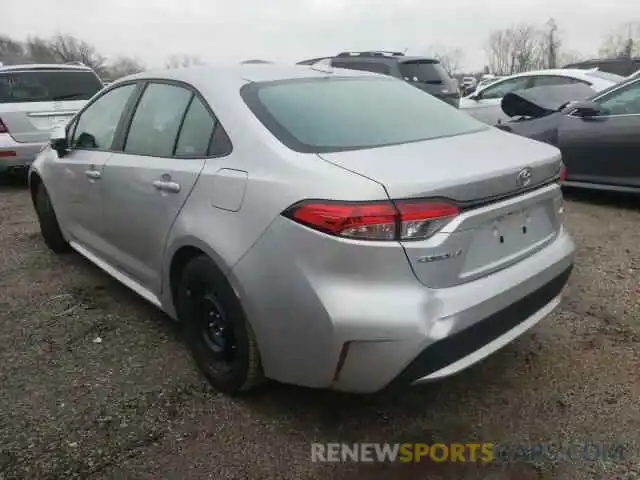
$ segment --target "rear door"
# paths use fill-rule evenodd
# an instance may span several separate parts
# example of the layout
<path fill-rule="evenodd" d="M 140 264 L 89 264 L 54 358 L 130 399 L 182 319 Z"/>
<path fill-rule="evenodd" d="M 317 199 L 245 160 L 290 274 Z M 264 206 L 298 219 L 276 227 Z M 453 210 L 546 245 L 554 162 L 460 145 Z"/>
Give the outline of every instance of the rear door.
<path fill-rule="evenodd" d="M 563 158 L 567 168 L 569 181 L 592 183 L 600 183 L 623 186 L 640 187 L 640 80 L 605 94 L 605 95 L 596 101 L 601 105 L 602 111 L 600 115 L 589 118 L 582 118 L 572 114 L 564 117 L 558 132 L 558 143 L 563 153 Z"/>
<path fill-rule="evenodd" d="M 133 115 L 121 151 L 110 158 L 103 175 L 104 200 L 104 216 L 110 244 L 109 260 L 121 270 L 153 292 L 158 293 L 160 289 L 161 261 L 169 231 L 192 189 L 211 152 L 213 133 L 218 123 L 205 101 L 186 84 L 155 82 L 148 83 Z"/>
<path fill-rule="evenodd" d="M 94 95 L 103 88 L 103 84 L 92 70 L 64 68 L 58 69 L 19 70 L 0 72 L 0 116 L 15 140 L 21 143 L 33 143 L 46 142 L 50 131 L 53 126 L 67 123 L 86 103 Z"/>

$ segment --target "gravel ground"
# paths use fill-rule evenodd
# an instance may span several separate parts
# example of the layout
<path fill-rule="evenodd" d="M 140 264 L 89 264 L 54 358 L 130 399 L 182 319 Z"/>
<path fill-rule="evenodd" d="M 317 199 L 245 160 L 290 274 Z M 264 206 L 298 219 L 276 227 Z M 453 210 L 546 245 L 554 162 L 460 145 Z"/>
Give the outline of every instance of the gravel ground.
<path fill-rule="evenodd" d="M 561 309 L 529 333 L 474 368 L 437 384 L 374 397 L 357 397 L 272 384 L 247 398 L 230 399 L 213 392 L 194 369 L 179 330 L 169 319 L 76 254 L 56 258 L 42 243 L 27 191 L 21 185 L 3 185 L 0 194 L 0 479 L 246 479 L 275 478 L 308 479 L 526 479 L 640 478 L 640 301 L 640 200 L 591 194 L 569 195 L 566 220 L 579 247 L 577 263 Z M 625 444 L 625 459 L 611 462 L 545 462 L 482 467 L 458 464 L 371 465 L 311 463 L 309 443 L 314 441 L 503 442 L 596 442 Z"/>

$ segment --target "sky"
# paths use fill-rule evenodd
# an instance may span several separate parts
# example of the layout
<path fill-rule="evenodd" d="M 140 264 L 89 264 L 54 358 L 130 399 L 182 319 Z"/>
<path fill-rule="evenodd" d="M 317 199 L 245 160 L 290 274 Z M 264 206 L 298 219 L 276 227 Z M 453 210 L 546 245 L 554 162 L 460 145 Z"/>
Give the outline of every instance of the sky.
<path fill-rule="evenodd" d="M 463 49 L 462 65 L 467 69 L 480 69 L 486 64 L 485 47 L 490 32 L 521 22 L 543 24 L 551 17 L 556 18 L 565 49 L 595 56 L 605 34 L 626 22 L 640 19 L 640 0 L 387 0 L 51 0 L 0 0 L 0 33 L 19 39 L 32 35 L 70 34 L 92 43 L 105 56 L 127 55 L 137 57 L 151 67 L 161 67 L 168 56 L 175 54 L 195 55 L 208 63 L 229 63 L 256 58 L 290 63 L 316 56 L 326 56 L 347 50 L 407 50 L 408 54 L 426 54 L 440 47 Z"/>

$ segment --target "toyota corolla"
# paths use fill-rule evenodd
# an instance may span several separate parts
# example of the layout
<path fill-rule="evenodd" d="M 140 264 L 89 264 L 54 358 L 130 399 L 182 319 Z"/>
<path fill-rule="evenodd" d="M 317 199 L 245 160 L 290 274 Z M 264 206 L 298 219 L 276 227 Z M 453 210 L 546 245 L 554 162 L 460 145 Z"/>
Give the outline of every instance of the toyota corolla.
<path fill-rule="evenodd" d="M 575 247 L 563 224 L 561 155 L 558 149 L 492 128 L 397 79 L 362 72 L 316 67 L 242 66 L 231 68 L 200 67 L 138 74 L 115 82 L 97 94 L 67 126 L 52 133 L 51 147 L 41 153 L 30 170 L 30 187 L 45 243 L 55 252 L 76 251 L 183 324 L 196 363 L 216 388 L 230 394 L 246 390 L 267 378 L 298 385 L 365 393 L 397 385 L 417 384 L 449 376 L 473 364 L 515 339 L 553 311 L 571 272 Z"/>

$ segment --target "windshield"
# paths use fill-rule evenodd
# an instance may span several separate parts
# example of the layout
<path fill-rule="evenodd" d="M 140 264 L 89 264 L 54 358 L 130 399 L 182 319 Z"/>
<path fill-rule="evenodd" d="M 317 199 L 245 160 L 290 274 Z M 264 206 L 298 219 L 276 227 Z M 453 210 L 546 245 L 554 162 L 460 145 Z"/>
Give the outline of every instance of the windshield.
<path fill-rule="evenodd" d="M 596 78 L 607 80 L 612 82 L 617 83 L 625 79 L 624 78 L 624 77 L 611 73 L 602 71 L 594 71 L 592 72 L 587 72 L 586 75 L 589 76 Z"/>
<path fill-rule="evenodd" d="M 51 70 L 49 71 L 17 71 L 0 73 L 0 103 L 35 102 L 42 102 L 62 100 L 87 100 L 104 87 L 101 82 L 92 71 L 76 70 Z"/>
<path fill-rule="evenodd" d="M 484 124 L 461 112 L 455 108 L 405 82 L 389 78 L 359 77 L 334 77 L 247 84 L 240 92 L 249 107 L 263 124 L 283 143 L 293 150 L 310 153 L 321 153 L 370 148 L 425 140 L 474 132 L 487 128 Z"/>
<path fill-rule="evenodd" d="M 431 61 L 413 61 L 409 62 L 404 62 L 399 64 L 399 67 L 401 74 L 405 80 L 409 81 L 442 84 L 448 77 L 448 75 L 444 69 L 439 63 L 435 63 Z"/>

